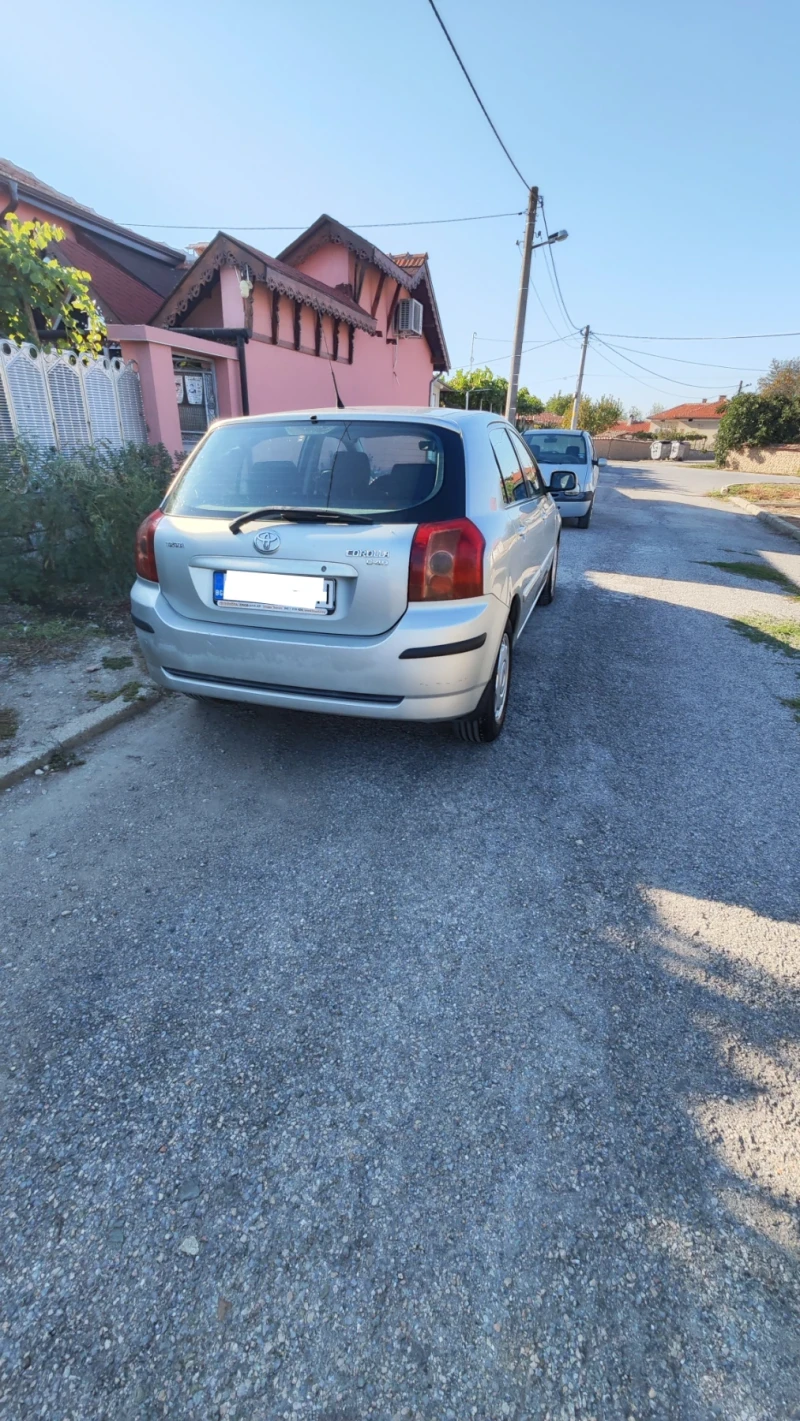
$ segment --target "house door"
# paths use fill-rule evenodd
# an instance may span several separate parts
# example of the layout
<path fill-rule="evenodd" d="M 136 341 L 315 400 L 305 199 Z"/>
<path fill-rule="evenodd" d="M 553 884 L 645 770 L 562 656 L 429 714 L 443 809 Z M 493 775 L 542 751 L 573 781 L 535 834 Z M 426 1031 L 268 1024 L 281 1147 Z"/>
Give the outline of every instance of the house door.
<path fill-rule="evenodd" d="M 188 453 L 200 440 L 210 424 L 217 417 L 218 407 L 215 374 L 212 362 L 174 355 L 173 364 L 183 450 Z"/>

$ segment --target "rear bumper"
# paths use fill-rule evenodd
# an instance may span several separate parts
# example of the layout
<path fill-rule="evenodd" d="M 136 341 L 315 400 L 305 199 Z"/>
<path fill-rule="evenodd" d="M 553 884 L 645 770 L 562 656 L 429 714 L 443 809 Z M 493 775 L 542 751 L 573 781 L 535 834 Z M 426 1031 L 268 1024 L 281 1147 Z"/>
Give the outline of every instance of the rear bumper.
<path fill-rule="evenodd" d="M 585 515 L 592 508 L 594 497 L 594 490 L 579 490 L 569 493 L 552 494 L 563 519 L 578 517 Z"/>
<path fill-rule="evenodd" d="M 202 696 L 296 709 L 382 719 L 447 720 L 472 713 L 491 674 L 509 611 L 493 596 L 459 602 L 412 605 L 390 632 L 370 637 L 332 635 L 314 631 L 277 631 L 232 624 L 209 623 L 183 617 L 172 608 L 157 585 L 138 580 L 131 593 L 132 616 L 152 680 L 163 687 Z"/>

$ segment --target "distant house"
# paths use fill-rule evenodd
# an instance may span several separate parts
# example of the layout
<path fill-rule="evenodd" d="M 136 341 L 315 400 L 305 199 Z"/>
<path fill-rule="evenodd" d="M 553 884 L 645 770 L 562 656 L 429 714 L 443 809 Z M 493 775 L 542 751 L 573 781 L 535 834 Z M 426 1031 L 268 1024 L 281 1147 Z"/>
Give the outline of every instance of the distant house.
<path fill-rule="evenodd" d="M 13 210 L 22 221 L 35 220 L 50 223 L 63 229 L 65 240 L 52 246 L 51 252 L 60 262 L 91 273 L 91 293 L 107 322 L 147 322 L 154 316 L 188 265 L 186 253 L 169 247 L 126 229 L 43 183 L 33 174 L 0 157 L 0 219 Z"/>
<path fill-rule="evenodd" d="M 137 362 L 148 437 L 175 452 L 190 450 L 217 416 L 354 405 L 428 405 L 437 398 L 437 373 L 448 369 L 449 358 L 426 253 L 388 254 L 325 214 L 274 258 L 224 231 L 192 249 L 194 257 L 146 239 L 96 214 L 9 163 L 0 163 L 0 213 L 13 206 L 22 216 L 54 221 L 68 234 L 53 254 L 91 273 L 91 290 L 107 320 L 109 340 L 127 361 Z"/>
<path fill-rule="evenodd" d="M 621 420 L 603 432 L 603 437 L 614 438 L 648 438 L 652 429 L 652 422 L 648 420 L 627 422 Z"/>
<path fill-rule="evenodd" d="M 685 403 L 651 416 L 650 425 L 657 439 L 663 430 L 676 431 L 681 434 L 702 434 L 708 447 L 713 447 L 721 419 L 728 403 L 723 395 L 718 401 L 710 402 L 704 399 L 699 403 Z"/>
<path fill-rule="evenodd" d="M 565 422 L 568 416 L 561 416 L 549 411 L 544 411 L 537 414 L 518 414 L 516 423 L 520 426 L 539 428 L 559 428 L 566 427 Z"/>

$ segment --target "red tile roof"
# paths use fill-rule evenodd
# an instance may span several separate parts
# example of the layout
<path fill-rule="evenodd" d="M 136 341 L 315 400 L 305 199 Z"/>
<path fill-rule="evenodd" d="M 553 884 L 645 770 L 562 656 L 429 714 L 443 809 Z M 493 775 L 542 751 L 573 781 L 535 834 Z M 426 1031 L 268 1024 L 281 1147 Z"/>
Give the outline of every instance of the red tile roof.
<path fill-rule="evenodd" d="M 91 273 L 91 291 L 107 319 L 122 324 L 147 324 L 163 302 L 163 297 L 108 260 L 73 239 L 66 238 L 52 247 L 51 254 L 64 265 L 72 266 Z"/>
<path fill-rule="evenodd" d="M 650 432 L 650 420 L 645 420 L 641 421 L 625 422 L 624 421 L 616 423 L 603 432 L 606 435 L 612 435 L 617 436 L 637 434 L 646 434 Z"/>
<path fill-rule="evenodd" d="M 697 419 L 713 419 L 720 418 L 724 412 L 727 404 L 726 397 L 720 397 L 720 401 L 706 401 L 699 403 L 686 403 L 658 413 L 652 416 L 652 423 L 662 423 L 674 419 L 690 420 Z"/>
<path fill-rule="evenodd" d="M 564 417 L 549 411 L 545 411 L 537 414 L 518 414 L 517 418 L 520 423 L 530 424 L 535 427 L 550 428 L 559 428 L 563 427 L 563 421 Z"/>

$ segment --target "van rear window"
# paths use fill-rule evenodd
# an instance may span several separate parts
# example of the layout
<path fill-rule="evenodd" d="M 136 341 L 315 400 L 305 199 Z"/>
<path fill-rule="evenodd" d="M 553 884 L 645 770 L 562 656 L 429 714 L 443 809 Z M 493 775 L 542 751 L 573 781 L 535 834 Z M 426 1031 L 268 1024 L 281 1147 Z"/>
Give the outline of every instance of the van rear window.
<path fill-rule="evenodd" d="M 169 494 L 163 509 L 170 514 L 233 518 L 249 510 L 269 506 L 355 512 L 382 521 L 400 521 L 410 513 L 415 521 L 459 517 L 464 515 L 464 463 L 460 434 L 423 423 L 356 419 L 249 420 L 218 426 L 197 449 Z"/>
<path fill-rule="evenodd" d="M 545 432 L 539 431 L 527 431 L 523 437 L 540 465 L 569 464 L 587 464 L 587 454 L 586 443 L 583 434 L 570 431 Z"/>

